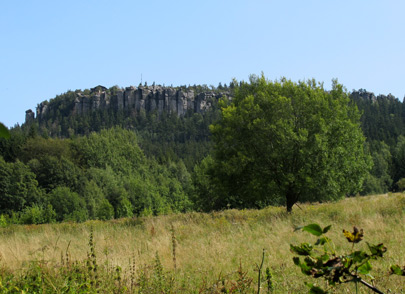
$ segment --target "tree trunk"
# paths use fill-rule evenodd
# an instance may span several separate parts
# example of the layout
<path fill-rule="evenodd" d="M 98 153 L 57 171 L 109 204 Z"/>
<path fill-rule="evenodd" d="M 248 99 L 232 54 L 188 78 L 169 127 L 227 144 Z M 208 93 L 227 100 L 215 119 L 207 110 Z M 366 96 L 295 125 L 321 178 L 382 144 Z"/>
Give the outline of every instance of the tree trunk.
<path fill-rule="evenodd" d="M 294 192 L 292 188 L 290 188 L 287 190 L 286 197 L 286 208 L 288 213 L 290 213 L 292 212 L 292 208 L 294 204 L 298 201 L 298 195 L 295 193 Z"/>

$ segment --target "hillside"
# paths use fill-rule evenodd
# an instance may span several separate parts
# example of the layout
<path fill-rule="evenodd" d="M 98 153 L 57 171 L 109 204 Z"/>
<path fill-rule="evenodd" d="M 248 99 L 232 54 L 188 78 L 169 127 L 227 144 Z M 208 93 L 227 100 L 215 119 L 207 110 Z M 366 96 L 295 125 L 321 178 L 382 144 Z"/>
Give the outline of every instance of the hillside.
<path fill-rule="evenodd" d="M 90 89 L 70 91 L 38 104 L 35 112 L 30 109 L 26 111 L 26 124 L 37 123 L 39 128 L 49 136 L 68 137 L 74 134 L 87 134 L 92 131 L 96 131 L 118 125 L 126 124 L 127 128 L 141 130 L 146 127 L 138 122 L 139 118 L 149 116 L 165 116 L 173 114 L 179 118 L 196 114 L 205 114 L 218 109 L 217 103 L 220 98 L 232 99 L 235 83 L 231 82 L 229 88 L 226 84 L 209 88 L 205 85 L 201 85 L 174 87 L 168 87 L 156 85 L 120 88 L 115 86 L 108 89 L 100 85 Z M 403 102 L 390 94 L 386 95 L 377 95 L 364 89 L 350 91 L 349 96 L 363 113 L 362 120 L 362 129 L 368 141 L 384 141 L 390 146 L 394 144 L 399 136 L 405 134 L 405 112 Z M 133 118 L 138 116 L 138 120 Z"/>

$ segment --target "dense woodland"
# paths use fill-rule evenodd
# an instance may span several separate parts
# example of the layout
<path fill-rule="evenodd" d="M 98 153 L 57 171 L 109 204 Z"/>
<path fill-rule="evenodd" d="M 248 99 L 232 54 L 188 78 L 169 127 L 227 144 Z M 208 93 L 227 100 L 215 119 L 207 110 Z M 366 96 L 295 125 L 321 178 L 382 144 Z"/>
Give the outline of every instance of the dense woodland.
<path fill-rule="evenodd" d="M 84 221 L 88 219 L 99 219 L 103 220 L 140 215 L 155 215 L 195 210 L 206 211 L 237 207 L 263 207 L 267 205 L 285 205 L 285 200 L 275 197 L 267 201 L 246 202 L 224 197 L 219 201 L 211 199 L 220 191 L 212 188 L 207 171 L 215 155 L 212 131 L 216 129 L 210 126 L 222 120 L 221 112 L 231 101 L 221 101 L 204 114 L 190 112 L 180 117 L 174 114 L 136 113 L 109 110 L 97 111 L 78 116 L 71 115 L 75 92 L 69 91 L 50 100 L 51 109 L 45 118 L 11 128 L 9 139 L 0 138 L 0 225 L 11 223 L 41 223 L 65 221 Z M 362 195 L 404 190 L 405 166 L 405 104 L 393 96 L 376 96 L 362 89 L 346 94 L 349 104 L 358 107 L 361 126 L 365 139 L 363 146 L 369 161 L 368 167 L 364 169 L 367 174 L 361 188 L 353 191 Z M 250 84 L 244 82 L 210 88 L 211 92 L 226 90 L 236 94 L 251 89 Z M 199 91 L 208 90 L 206 86 L 183 87 Z M 302 200 L 319 201 L 330 200 L 325 198 L 309 199 Z M 346 191 L 343 196 L 354 195 Z M 317 87 L 307 86 L 318 91 Z"/>

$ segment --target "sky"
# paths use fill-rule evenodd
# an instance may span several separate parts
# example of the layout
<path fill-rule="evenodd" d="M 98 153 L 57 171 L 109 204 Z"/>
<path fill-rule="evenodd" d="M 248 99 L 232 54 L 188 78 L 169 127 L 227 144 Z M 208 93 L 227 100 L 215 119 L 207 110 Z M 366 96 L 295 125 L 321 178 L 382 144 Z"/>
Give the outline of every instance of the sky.
<path fill-rule="evenodd" d="M 172 1 L 156 0 L 141 1 L 135 0 L 71 0 L 67 1 L 43 0 L 0 0 L 0 121 L 9 127 L 24 123 L 26 109 L 34 110 L 39 103 L 71 90 L 92 88 L 98 85 L 126 87 L 144 82 L 177 86 L 199 84 L 215 85 L 229 83 L 232 79 L 247 80 L 251 74 L 263 74 L 271 81 L 283 77 L 296 81 L 313 78 L 324 83 L 327 90 L 331 85 L 331 80 L 336 78 L 349 91 L 362 88 L 377 94 L 391 94 L 402 101 L 405 94 L 405 16 L 405 1 L 401 0 L 287 0 L 283 1 L 261 0 L 203 0 Z"/>

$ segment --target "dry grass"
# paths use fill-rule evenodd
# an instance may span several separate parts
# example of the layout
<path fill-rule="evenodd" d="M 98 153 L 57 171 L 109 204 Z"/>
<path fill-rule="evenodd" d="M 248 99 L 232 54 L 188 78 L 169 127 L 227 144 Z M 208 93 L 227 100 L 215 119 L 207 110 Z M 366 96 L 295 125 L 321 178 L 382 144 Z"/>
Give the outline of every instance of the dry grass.
<path fill-rule="evenodd" d="M 384 260 L 374 263 L 376 282 L 382 289 L 391 289 L 392 293 L 404 293 L 399 290 L 405 288 L 405 279 L 400 277 L 388 277 L 387 273 L 390 264 L 395 263 L 405 265 L 405 195 L 400 194 L 349 198 L 335 203 L 315 204 L 302 204 L 290 215 L 286 214 L 283 208 L 271 207 L 261 210 L 230 210 L 208 214 L 193 213 L 134 219 L 123 219 L 109 222 L 93 221 L 80 224 L 55 224 L 32 226 L 11 226 L 0 230 L 0 243 L 1 265 L 13 270 L 23 268 L 29 261 L 34 259 L 57 263 L 68 252 L 71 260 L 83 260 L 87 257 L 90 227 L 93 227 L 98 262 L 121 266 L 126 271 L 134 258 L 138 268 L 145 264 L 151 264 L 158 252 L 164 268 L 168 270 L 173 270 L 172 242 L 171 227 L 173 225 L 177 242 L 176 253 L 177 273 L 189 281 L 189 287 L 195 291 L 205 281 L 212 281 L 236 270 L 241 262 L 252 278 L 257 276 L 255 269 L 261 258 L 262 248 L 266 250 L 265 265 L 273 270 L 276 293 L 299 293 L 304 291 L 303 281 L 307 280 L 292 263 L 292 255 L 289 250 L 289 244 L 314 241 L 310 234 L 294 231 L 294 227 L 316 222 L 322 226 L 333 225 L 329 235 L 335 242 L 338 251 L 349 250 L 349 246 L 341 233 L 342 229 L 350 229 L 354 225 L 364 229 L 366 242 L 375 243 L 383 242 L 389 248 Z M 347 289 L 339 288 L 338 293 L 350 293 L 354 288 L 349 285 Z"/>

